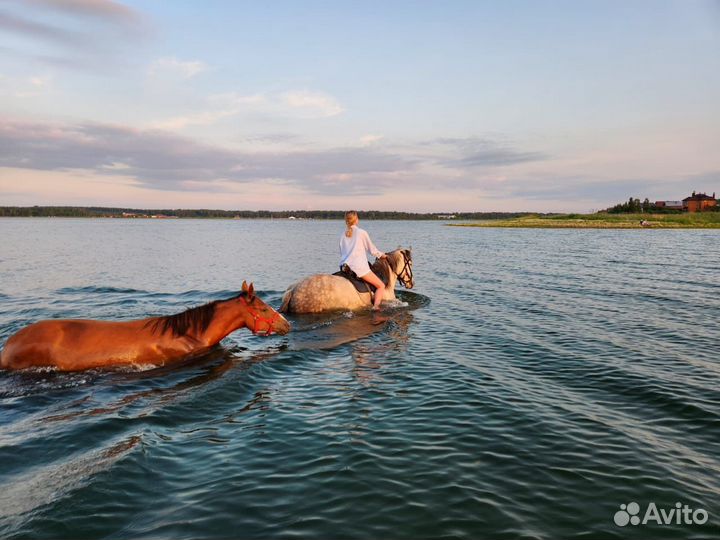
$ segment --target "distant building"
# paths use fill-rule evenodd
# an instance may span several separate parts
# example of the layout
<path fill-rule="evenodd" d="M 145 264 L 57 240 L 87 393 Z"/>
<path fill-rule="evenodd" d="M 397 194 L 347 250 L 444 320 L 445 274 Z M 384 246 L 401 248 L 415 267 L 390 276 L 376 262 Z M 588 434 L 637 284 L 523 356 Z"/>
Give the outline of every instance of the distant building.
<path fill-rule="evenodd" d="M 456 219 L 456 215 L 454 214 L 440 214 L 436 216 L 439 219 Z"/>
<path fill-rule="evenodd" d="M 684 206 L 683 201 L 677 200 L 679 201 L 655 201 L 654 205 L 657 207 L 678 210 L 683 210 Z"/>
<path fill-rule="evenodd" d="M 717 201 L 715 197 L 715 193 L 713 193 L 712 197 L 704 193 L 697 193 L 693 191 L 692 196 L 683 199 L 683 209 L 689 212 L 701 212 L 709 210 L 717 206 Z"/>

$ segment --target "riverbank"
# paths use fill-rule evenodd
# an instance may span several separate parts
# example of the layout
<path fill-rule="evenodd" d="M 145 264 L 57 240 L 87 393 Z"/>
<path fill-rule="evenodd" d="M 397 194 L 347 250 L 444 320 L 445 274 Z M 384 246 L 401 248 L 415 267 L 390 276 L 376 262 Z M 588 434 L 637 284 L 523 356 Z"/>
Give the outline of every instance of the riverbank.
<path fill-rule="evenodd" d="M 489 220 L 461 223 L 450 223 L 449 226 L 466 227 L 495 227 L 518 228 L 590 228 L 605 229 L 609 228 L 622 229 L 651 229 L 656 228 L 669 229 L 713 229 L 720 228 L 720 212 L 707 212 L 705 213 L 663 214 L 608 214 L 604 213 L 590 214 L 568 214 L 547 216 L 535 215 L 524 216 L 510 219 Z M 642 220 L 646 222 L 645 226 L 641 225 Z"/>

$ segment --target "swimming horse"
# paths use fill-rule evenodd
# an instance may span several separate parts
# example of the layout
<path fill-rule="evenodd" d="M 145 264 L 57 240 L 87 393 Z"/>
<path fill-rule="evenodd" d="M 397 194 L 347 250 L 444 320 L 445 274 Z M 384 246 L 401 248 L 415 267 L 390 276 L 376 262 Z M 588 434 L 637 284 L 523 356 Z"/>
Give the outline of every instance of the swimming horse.
<path fill-rule="evenodd" d="M 325 274 L 314 274 L 290 286 L 284 294 L 280 311 L 284 313 L 316 313 L 335 310 L 358 310 L 370 307 L 372 303 L 372 293 L 358 291 L 350 280 L 342 276 Z M 386 254 L 385 258 L 378 259 L 371 265 L 371 269 L 386 284 L 384 301 L 391 301 L 396 299 L 394 287 L 398 281 L 407 289 L 411 289 L 414 285 L 412 269 L 412 258 L 410 249 L 398 249 Z"/>
<path fill-rule="evenodd" d="M 0 368 L 12 370 L 34 367 L 51 367 L 63 371 L 76 371 L 84 369 L 129 366 L 162 366 L 172 362 L 191 358 L 205 353 L 232 332 L 246 326 L 255 334 L 269 335 L 273 333 L 286 334 L 291 327 L 285 318 L 255 295 L 254 286 L 243 281 L 241 293 L 233 297 L 209 303 L 174 315 L 126 321 L 110 321 L 61 319 L 39 321 L 20 330 L 9 338 L 0 354 Z"/>

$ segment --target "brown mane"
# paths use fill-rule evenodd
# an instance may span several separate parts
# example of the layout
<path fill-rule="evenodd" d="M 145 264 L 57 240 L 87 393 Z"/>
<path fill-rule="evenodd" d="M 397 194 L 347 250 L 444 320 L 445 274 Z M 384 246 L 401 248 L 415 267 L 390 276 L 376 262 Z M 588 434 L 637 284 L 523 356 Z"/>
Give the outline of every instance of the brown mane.
<path fill-rule="evenodd" d="M 390 280 L 390 273 L 396 273 L 392 265 L 391 267 L 390 259 L 393 258 L 393 265 L 398 257 L 402 256 L 406 257 L 408 261 L 411 261 L 411 254 L 409 250 L 401 250 L 399 249 L 394 251 L 387 253 L 387 258 L 376 259 L 376 261 L 371 265 L 371 269 L 381 280 L 386 286 L 389 286 Z"/>
<path fill-rule="evenodd" d="M 387 258 L 382 258 L 376 260 L 371 266 L 371 270 L 380 278 L 383 283 L 387 286 L 389 285 L 391 268 L 389 262 Z"/>
<path fill-rule="evenodd" d="M 179 337 L 186 335 L 189 331 L 194 329 L 197 333 L 201 333 L 207 330 L 215 315 L 216 308 L 218 303 L 234 299 L 246 295 L 246 293 L 242 292 L 237 295 L 223 300 L 216 300 L 203 305 L 188 309 L 185 311 L 177 314 L 152 318 L 145 323 L 144 328 L 150 327 L 153 332 L 158 332 L 161 334 L 171 331 L 173 336 Z"/>

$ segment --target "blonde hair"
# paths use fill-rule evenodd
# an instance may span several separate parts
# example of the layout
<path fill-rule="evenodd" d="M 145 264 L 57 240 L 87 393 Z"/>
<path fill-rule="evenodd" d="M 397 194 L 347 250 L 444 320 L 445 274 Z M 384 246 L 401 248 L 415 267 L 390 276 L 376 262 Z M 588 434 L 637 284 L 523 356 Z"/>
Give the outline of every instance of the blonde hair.
<path fill-rule="evenodd" d="M 352 210 L 345 213 L 345 222 L 347 228 L 345 232 L 346 237 L 351 238 L 353 233 L 352 226 L 358 223 L 359 218 L 357 211 Z"/>

